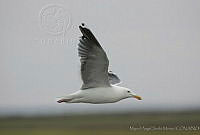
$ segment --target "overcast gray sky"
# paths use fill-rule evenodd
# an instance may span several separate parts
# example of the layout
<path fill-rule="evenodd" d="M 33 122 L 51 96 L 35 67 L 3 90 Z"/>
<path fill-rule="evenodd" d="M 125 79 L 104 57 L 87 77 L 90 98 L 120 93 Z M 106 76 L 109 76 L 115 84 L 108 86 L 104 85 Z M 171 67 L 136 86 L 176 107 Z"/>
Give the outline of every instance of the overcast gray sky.
<path fill-rule="evenodd" d="M 155 109 L 199 107 L 200 97 L 200 39 L 200 1 L 196 0 L 128 0 L 124 1 L 90 0 L 39 0 L 35 1 L 27 0 L 20 0 L 16 1 L 8 0 L 0 0 L 0 7 L 0 87 L 0 114 L 10 111 L 12 113 L 35 113 L 48 111 L 55 112 L 64 112 L 78 111 L 80 112 L 105 110 L 110 111 Z M 127 99 L 114 104 L 99 105 L 81 104 L 57 104 L 54 98 L 77 91 L 81 86 L 80 73 L 80 65 L 77 53 L 77 45 L 80 34 L 77 26 L 84 21 L 95 35 L 107 53 L 110 61 L 110 69 L 117 73 L 123 82 L 121 85 L 131 88 L 139 95 L 143 97 L 144 101 L 137 101 L 133 99 Z M 58 20 L 58 27 L 53 26 Z M 48 14 L 56 16 L 48 18 Z M 54 14 L 54 10 L 59 14 Z"/>

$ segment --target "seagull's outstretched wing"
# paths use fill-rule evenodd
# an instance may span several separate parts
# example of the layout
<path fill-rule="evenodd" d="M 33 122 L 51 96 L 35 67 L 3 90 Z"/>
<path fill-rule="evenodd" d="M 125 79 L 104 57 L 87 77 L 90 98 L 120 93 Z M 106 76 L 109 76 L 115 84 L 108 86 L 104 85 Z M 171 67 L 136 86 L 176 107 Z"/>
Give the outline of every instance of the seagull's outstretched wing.
<path fill-rule="evenodd" d="M 117 75 L 111 71 L 108 72 L 109 83 L 113 85 L 117 85 L 121 83 L 121 81 Z"/>
<path fill-rule="evenodd" d="M 110 85 L 108 75 L 108 69 L 109 61 L 105 52 L 95 37 L 89 29 L 81 26 L 79 26 L 81 33 L 83 34 L 78 45 L 78 53 L 81 58 L 80 60 L 81 62 L 81 76 L 83 81 L 82 90 L 85 89 L 99 87 L 110 87 Z"/>

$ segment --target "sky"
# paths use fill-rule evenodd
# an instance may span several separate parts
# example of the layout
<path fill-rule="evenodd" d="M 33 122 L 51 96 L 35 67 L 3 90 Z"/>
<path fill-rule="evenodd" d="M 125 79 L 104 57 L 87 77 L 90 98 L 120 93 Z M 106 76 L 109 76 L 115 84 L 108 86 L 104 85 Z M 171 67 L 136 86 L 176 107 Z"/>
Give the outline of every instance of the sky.
<path fill-rule="evenodd" d="M 194 108 L 199 109 L 200 96 L 200 60 L 200 45 L 200 26 L 200 1 L 196 0 L 128 0 L 124 1 L 104 0 L 38 0 L 34 1 L 28 0 L 20 0 L 16 1 L 8 0 L 0 0 L 0 7 L 0 68 L 0 115 L 7 114 L 69 113 L 74 112 L 82 113 L 87 112 L 110 111 L 128 111 L 182 109 Z M 80 64 L 77 52 L 77 48 L 78 40 L 81 35 L 78 27 L 81 23 L 85 23 L 92 31 L 105 50 L 110 61 L 110 65 L 109 69 L 118 75 L 123 82 L 121 86 L 128 87 L 143 98 L 141 102 L 133 99 L 126 99 L 114 104 L 93 105 L 91 104 L 57 104 L 55 101 L 56 97 L 63 96 L 80 89 L 82 82 L 80 78 Z"/>

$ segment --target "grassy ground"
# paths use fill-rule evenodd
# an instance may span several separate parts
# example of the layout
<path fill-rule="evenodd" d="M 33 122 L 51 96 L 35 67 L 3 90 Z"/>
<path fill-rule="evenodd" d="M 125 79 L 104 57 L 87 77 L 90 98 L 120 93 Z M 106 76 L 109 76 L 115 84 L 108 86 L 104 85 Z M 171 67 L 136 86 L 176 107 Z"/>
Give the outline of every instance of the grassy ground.
<path fill-rule="evenodd" d="M 123 134 L 132 135 L 144 135 L 142 134 L 149 135 L 158 135 L 162 134 L 171 135 L 179 135 L 177 134 L 186 135 L 200 135 L 200 112 L 184 112 L 168 113 L 133 113 L 115 114 L 83 115 L 65 116 L 43 117 L 27 117 L 29 118 L 18 117 L 0 118 L 0 135 L 14 135 L 12 134 L 19 135 L 60 135 L 58 134 L 67 135 L 79 135 L 77 134 L 86 135 L 93 134 L 98 135 L 102 135 L 106 134 L 113 135 L 125 135 Z"/>
<path fill-rule="evenodd" d="M 196 131 L 133 131 L 135 132 L 127 131 L 84 131 L 79 131 L 71 130 L 73 131 L 67 130 L 53 130 L 45 129 L 42 129 L 38 130 L 12 130 L 8 131 L 4 130 L 0 132 L 1 135 L 80 135 L 78 134 L 85 135 L 159 135 L 163 134 L 168 135 L 199 135 L 200 133 L 200 132 Z"/>

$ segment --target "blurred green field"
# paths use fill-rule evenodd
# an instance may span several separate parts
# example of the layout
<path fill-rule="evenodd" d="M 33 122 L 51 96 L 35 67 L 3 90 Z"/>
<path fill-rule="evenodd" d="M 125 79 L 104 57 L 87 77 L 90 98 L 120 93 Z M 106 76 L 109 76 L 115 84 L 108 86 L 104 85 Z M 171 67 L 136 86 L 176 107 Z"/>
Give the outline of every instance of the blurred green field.
<path fill-rule="evenodd" d="M 171 135 L 179 135 L 177 134 L 186 135 L 200 135 L 200 129 L 198 129 L 200 126 L 200 111 L 194 112 L 151 112 L 131 113 L 109 114 L 103 114 L 81 115 L 62 116 L 30 117 L 4 117 L 0 118 L 0 135 L 60 135 L 58 134 L 67 135 L 79 135 L 77 134 L 86 135 L 93 134 L 98 135 L 102 135 L 106 134 L 111 135 L 125 135 L 123 134 L 132 135 L 149 135 L 158 135 L 162 134 Z M 179 127 L 179 130 L 175 130 L 176 127 Z M 163 126 L 165 128 L 159 128 Z"/>

